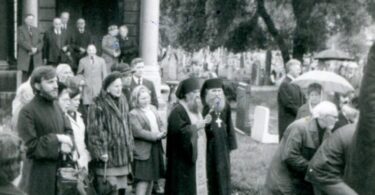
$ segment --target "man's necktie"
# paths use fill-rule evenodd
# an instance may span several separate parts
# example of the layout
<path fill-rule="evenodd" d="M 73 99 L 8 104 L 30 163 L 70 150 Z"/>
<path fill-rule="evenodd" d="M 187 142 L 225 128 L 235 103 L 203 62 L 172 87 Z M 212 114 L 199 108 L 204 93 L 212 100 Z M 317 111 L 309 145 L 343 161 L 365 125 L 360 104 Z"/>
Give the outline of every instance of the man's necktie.
<path fill-rule="evenodd" d="M 28 28 L 28 32 L 31 37 L 32 35 L 32 31 L 30 25 Z"/>
<path fill-rule="evenodd" d="M 94 64 L 94 57 L 92 55 L 90 58 L 91 64 Z"/>

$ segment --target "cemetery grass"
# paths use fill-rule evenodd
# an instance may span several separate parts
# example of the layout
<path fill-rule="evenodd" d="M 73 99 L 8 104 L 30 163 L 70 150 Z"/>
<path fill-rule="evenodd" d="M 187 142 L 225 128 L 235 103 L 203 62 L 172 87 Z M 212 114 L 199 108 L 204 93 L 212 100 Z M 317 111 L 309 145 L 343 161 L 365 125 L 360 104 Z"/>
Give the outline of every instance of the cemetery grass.
<path fill-rule="evenodd" d="M 231 179 L 235 195 L 254 195 L 261 194 L 269 165 L 272 158 L 277 148 L 277 144 L 263 144 L 252 140 L 250 136 L 244 136 L 237 133 L 238 149 L 231 153 Z M 277 133 L 277 104 L 276 97 L 277 91 L 269 91 L 265 92 L 261 91 L 252 92 L 250 117 L 252 122 L 253 116 L 252 116 L 254 108 L 257 105 L 267 106 L 271 110 L 270 125 L 270 129 L 271 133 Z"/>

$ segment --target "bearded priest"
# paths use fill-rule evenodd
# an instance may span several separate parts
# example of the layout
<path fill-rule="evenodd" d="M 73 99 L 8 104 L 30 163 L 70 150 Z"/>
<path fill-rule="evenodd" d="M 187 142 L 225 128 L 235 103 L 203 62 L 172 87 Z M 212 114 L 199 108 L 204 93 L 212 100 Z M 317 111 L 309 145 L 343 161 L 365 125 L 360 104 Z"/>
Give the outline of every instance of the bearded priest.
<path fill-rule="evenodd" d="M 231 195 L 230 168 L 230 152 L 237 148 L 237 144 L 234 127 L 231 116 L 231 108 L 225 97 L 223 87 L 223 83 L 221 79 L 215 78 L 206 80 L 203 85 L 201 91 L 201 97 L 203 105 L 203 117 L 211 116 L 211 122 L 205 127 L 207 138 L 207 171 L 209 194 L 212 195 Z"/>
<path fill-rule="evenodd" d="M 202 118 L 202 107 L 200 95 L 200 83 L 198 79 L 194 78 L 189 78 L 180 82 L 175 94 L 179 99 L 178 103 L 173 108 L 168 118 L 167 143 L 167 165 L 166 178 L 165 195 L 208 195 L 208 190 L 206 164 L 206 159 L 207 143 L 206 139 L 205 126 L 211 122 L 211 117 Z"/>

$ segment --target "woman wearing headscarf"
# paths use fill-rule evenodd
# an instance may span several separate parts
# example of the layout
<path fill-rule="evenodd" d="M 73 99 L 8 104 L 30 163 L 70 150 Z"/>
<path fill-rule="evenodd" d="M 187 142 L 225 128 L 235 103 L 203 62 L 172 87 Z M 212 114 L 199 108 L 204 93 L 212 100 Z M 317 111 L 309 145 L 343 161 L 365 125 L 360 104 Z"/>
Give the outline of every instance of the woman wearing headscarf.
<path fill-rule="evenodd" d="M 128 104 L 125 97 L 122 92 L 122 82 L 121 80 L 122 74 L 118 72 L 115 72 L 110 74 L 104 79 L 101 94 L 94 100 L 94 103 L 89 107 L 87 124 L 88 138 L 88 148 L 94 161 L 94 170 L 98 184 L 103 183 L 106 179 L 115 189 L 114 194 L 125 194 L 127 183 L 127 177 L 131 172 L 130 164 L 132 163 L 134 146 L 132 133 L 128 127 Z"/>
<path fill-rule="evenodd" d="M 130 113 L 130 127 L 133 132 L 135 145 L 134 156 L 134 175 L 136 182 L 136 195 L 151 195 L 153 187 L 153 181 L 156 181 L 164 176 L 165 172 L 163 150 L 161 140 L 166 137 L 166 131 L 161 118 L 158 113 L 156 107 L 151 104 L 151 99 L 150 92 L 147 87 L 140 85 L 133 90 L 131 97 L 131 102 L 134 108 Z"/>

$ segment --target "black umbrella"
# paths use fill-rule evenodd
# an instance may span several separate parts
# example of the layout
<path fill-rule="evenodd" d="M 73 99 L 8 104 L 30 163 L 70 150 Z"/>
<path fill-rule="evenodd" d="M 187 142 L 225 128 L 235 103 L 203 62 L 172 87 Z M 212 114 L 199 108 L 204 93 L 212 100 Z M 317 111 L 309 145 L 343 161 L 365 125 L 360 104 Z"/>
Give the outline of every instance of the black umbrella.
<path fill-rule="evenodd" d="M 320 60 L 349 60 L 351 61 L 355 59 L 349 55 L 345 52 L 339 50 L 333 49 L 328 49 L 320 52 L 316 55 L 315 56 L 314 58 Z"/>

